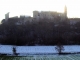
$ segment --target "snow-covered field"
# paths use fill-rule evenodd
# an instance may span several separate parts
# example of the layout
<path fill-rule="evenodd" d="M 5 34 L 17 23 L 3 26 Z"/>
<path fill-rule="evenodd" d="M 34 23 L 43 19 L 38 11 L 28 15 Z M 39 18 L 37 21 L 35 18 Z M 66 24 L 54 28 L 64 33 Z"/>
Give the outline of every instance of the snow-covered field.
<path fill-rule="evenodd" d="M 13 54 L 12 47 L 14 46 L 10 45 L 0 45 L 0 53 L 3 54 Z"/>
<path fill-rule="evenodd" d="M 56 49 L 54 48 L 57 46 L 15 46 L 16 47 L 16 53 L 20 54 L 20 55 L 33 54 L 51 54 L 58 53 Z M 75 53 L 80 52 L 80 45 L 64 45 L 63 48 L 64 46 L 64 50 L 61 52 L 70 53 Z M 3 54 L 13 54 L 13 48 L 14 46 L 10 45 L 0 45 L 0 53 Z"/>
<path fill-rule="evenodd" d="M 56 46 L 15 46 L 16 47 L 16 53 L 19 53 L 19 56 L 17 56 L 13 57 L 15 56 L 0 56 L 0 60 L 80 60 L 80 54 L 76 54 L 62 55 L 55 54 L 53 53 L 58 53 L 55 49 Z M 61 52 L 70 53 L 68 52 L 72 53 L 75 53 L 80 52 L 80 45 L 67 45 L 65 46 L 64 44 L 63 48 L 64 46 L 64 50 Z M 13 48 L 14 46 L 10 45 L 0 45 L 0 53 L 3 54 L 11 54 L 12 55 L 13 53 Z M 19 57 L 22 56 L 24 57 Z"/>

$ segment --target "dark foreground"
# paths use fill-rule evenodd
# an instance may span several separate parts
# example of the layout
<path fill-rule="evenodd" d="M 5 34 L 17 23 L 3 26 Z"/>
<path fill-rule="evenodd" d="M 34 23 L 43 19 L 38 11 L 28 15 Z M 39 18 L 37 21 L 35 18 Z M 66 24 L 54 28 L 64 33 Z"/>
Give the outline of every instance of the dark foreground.
<path fill-rule="evenodd" d="M 80 54 L 74 54 L 70 55 L 32 55 L 21 57 L 23 56 L 0 56 L 0 60 L 80 60 Z"/>

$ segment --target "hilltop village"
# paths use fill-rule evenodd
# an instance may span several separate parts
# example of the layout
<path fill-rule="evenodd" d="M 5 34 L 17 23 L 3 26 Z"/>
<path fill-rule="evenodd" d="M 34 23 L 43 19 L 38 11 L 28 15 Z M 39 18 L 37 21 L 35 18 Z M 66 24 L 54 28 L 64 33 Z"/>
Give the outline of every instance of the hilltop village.
<path fill-rule="evenodd" d="M 32 45 L 30 46 L 37 45 L 53 45 L 62 44 L 67 45 L 76 44 L 80 44 L 79 40 L 80 41 L 79 35 L 80 37 L 80 18 L 68 18 L 67 15 L 67 8 L 65 5 L 64 10 L 64 12 L 63 13 L 52 11 L 33 11 L 33 17 L 30 16 L 20 15 L 20 17 L 16 16 L 12 17 L 9 17 L 9 13 L 5 14 L 5 19 L 2 20 L 0 26 L 0 44 L 16 45 Z"/>
<path fill-rule="evenodd" d="M 66 20 L 67 18 L 67 7 L 65 5 L 64 9 L 64 13 L 62 13 L 54 11 L 33 11 L 33 17 L 30 16 L 20 15 L 20 17 L 16 16 L 9 18 L 9 13 L 5 14 L 5 21 L 8 21 L 10 19 L 16 19 L 20 20 L 20 21 L 25 23 L 27 21 L 31 22 L 35 20 L 37 20 L 39 22 L 40 19 L 47 19 L 51 20 L 60 19 L 62 22 L 62 20 Z"/>

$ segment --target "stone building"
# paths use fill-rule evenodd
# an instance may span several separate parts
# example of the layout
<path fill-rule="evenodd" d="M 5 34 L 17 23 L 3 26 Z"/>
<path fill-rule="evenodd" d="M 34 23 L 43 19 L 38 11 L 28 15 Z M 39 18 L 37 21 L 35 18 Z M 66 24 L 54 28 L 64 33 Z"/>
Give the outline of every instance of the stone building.
<path fill-rule="evenodd" d="M 64 12 L 65 13 L 61 13 L 53 11 L 40 11 L 42 12 L 37 11 L 33 11 L 33 18 L 40 19 L 46 18 L 49 19 L 53 19 L 59 17 L 62 19 L 60 20 L 65 20 L 67 17 L 67 7 L 65 5 Z"/>
<path fill-rule="evenodd" d="M 9 12 L 5 14 L 5 20 L 6 22 L 9 18 Z"/>

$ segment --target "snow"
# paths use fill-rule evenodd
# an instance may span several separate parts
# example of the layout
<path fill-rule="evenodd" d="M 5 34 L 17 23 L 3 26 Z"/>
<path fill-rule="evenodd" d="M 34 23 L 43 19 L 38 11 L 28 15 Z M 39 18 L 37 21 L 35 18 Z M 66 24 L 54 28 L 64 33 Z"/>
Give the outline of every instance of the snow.
<path fill-rule="evenodd" d="M 58 53 L 58 51 L 54 48 L 57 46 L 17 46 L 16 51 L 17 49 L 17 53 L 26 54 L 24 53 L 29 54 L 40 54 L 38 53 L 42 54 L 46 54 L 51 53 L 49 54 Z M 64 48 L 65 49 L 61 51 L 64 53 L 75 53 L 80 52 L 80 45 L 67 45 L 63 46 Z"/>
<path fill-rule="evenodd" d="M 3 54 L 13 54 L 12 47 L 14 46 L 6 45 L 0 45 L 0 53 Z"/>
<path fill-rule="evenodd" d="M 25 53 L 30 54 L 28 53 L 35 54 L 44 54 L 53 53 L 57 53 L 56 49 L 55 51 L 55 46 L 17 46 L 16 51 L 17 49 L 17 53 Z"/>
<path fill-rule="evenodd" d="M 61 52 L 65 52 L 73 53 L 77 52 L 75 53 L 80 52 L 80 45 L 72 45 L 70 46 L 64 46 L 64 48 L 65 50 Z"/>
<path fill-rule="evenodd" d="M 49 54 L 58 53 L 58 51 L 54 48 L 57 46 L 15 46 L 16 47 L 16 53 L 23 54 L 23 55 L 26 54 Z M 64 46 L 64 50 L 61 52 L 70 53 L 75 53 L 80 52 L 80 45 L 64 45 L 63 48 Z M 0 53 L 3 54 L 13 54 L 13 48 L 14 46 L 10 45 L 0 45 Z"/>

